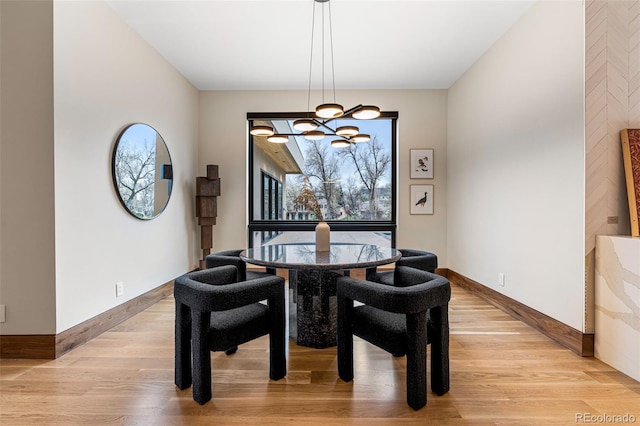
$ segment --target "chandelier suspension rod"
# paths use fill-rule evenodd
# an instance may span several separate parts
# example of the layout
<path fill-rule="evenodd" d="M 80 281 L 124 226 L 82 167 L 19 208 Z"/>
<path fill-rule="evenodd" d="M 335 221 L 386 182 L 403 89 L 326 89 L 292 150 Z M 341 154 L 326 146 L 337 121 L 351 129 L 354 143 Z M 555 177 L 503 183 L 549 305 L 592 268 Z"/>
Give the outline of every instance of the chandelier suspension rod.
<path fill-rule="evenodd" d="M 321 38 L 322 36 L 321 45 L 321 71 L 322 103 L 325 104 L 325 76 L 324 78 L 325 70 L 325 46 L 324 48 L 325 40 L 325 36 L 324 32 L 325 24 L 324 20 L 325 16 L 324 6 L 322 9 L 322 15 L 321 19 L 322 21 Z M 315 1 L 314 4 L 315 6 Z"/>
<path fill-rule="evenodd" d="M 307 117 L 309 118 L 311 117 L 310 112 L 311 106 L 310 102 L 311 94 L 312 68 L 313 64 L 313 46 L 314 42 L 315 22 L 315 13 L 316 3 L 314 0 L 312 15 L 311 38 L 310 58 L 309 65 L 308 101 L 307 112 L 308 110 Z"/>
<path fill-rule="evenodd" d="M 328 5 L 329 21 L 329 29 L 330 43 L 331 61 L 332 75 L 333 97 L 333 101 L 335 104 L 336 100 L 335 77 L 334 60 L 333 40 L 332 31 L 332 24 L 331 5 L 330 1 Z"/>

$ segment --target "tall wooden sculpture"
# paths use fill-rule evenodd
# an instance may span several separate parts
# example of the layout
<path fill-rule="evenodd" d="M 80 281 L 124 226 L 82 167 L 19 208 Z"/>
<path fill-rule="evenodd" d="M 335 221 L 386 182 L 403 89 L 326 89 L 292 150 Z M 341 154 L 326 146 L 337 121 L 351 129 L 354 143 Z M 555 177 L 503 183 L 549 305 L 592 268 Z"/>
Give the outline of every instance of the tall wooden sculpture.
<path fill-rule="evenodd" d="M 213 246 L 213 238 L 212 227 L 216 224 L 217 210 L 217 198 L 220 194 L 220 180 L 218 172 L 218 165 L 207 165 L 207 173 L 206 177 L 196 177 L 196 215 L 198 218 L 198 223 L 201 227 L 201 238 L 202 258 L 199 263 L 200 269 L 205 269 L 205 257 L 210 254 Z"/>

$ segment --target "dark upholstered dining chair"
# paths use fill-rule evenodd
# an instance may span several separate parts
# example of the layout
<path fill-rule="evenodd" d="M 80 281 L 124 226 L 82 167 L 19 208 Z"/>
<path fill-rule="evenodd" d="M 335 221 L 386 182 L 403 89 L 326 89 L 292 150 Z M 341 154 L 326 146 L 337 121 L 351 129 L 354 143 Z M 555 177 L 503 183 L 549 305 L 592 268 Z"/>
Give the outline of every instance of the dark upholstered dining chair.
<path fill-rule="evenodd" d="M 285 291 L 284 278 L 272 275 L 247 281 L 237 282 L 237 269 L 233 265 L 228 265 L 185 274 L 175 280 L 174 291 L 176 308 L 175 317 L 175 383 L 178 388 L 185 389 L 193 383 L 193 399 L 201 405 L 212 399 L 211 362 L 210 351 L 227 351 L 249 341 L 265 335 L 269 335 L 270 378 L 277 381 L 286 375 L 285 345 L 286 341 L 285 318 Z M 266 304 L 258 303 L 267 300 Z"/>
<path fill-rule="evenodd" d="M 354 379 L 353 354 L 353 335 L 357 336 L 396 356 L 407 355 L 406 388 L 408 405 L 417 410 L 426 405 L 426 370 L 427 344 L 431 343 L 431 390 L 441 396 L 449 390 L 449 338 L 448 305 L 451 295 L 450 283 L 446 278 L 428 272 L 405 266 L 398 266 L 394 286 L 346 277 L 339 277 L 337 281 L 338 325 L 337 339 L 338 365 L 339 375 L 342 380 L 349 382 Z M 354 301 L 365 304 L 354 308 Z"/>
<path fill-rule="evenodd" d="M 401 252 L 402 256 L 395 264 L 395 266 L 407 266 L 434 273 L 438 265 L 437 257 L 434 253 L 413 249 L 397 249 Z M 395 270 L 383 271 L 379 271 L 375 268 L 366 268 L 366 280 L 389 285 L 394 285 Z"/>
<path fill-rule="evenodd" d="M 205 258 L 205 264 L 206 268 L 211 268 L 220 266 L 231 265 L 235 266 L 238 270 L 238 280 L 243 281 L 266 277 L 268 275 L 266 274 L 275 275 L 275 270 L 268 267 L 267 272 L 246 270 L 246 264 L 239 256 L 243 249 L 235 249 L 233 250 L 229 250 L 221 251 L 207 255 Z"/>

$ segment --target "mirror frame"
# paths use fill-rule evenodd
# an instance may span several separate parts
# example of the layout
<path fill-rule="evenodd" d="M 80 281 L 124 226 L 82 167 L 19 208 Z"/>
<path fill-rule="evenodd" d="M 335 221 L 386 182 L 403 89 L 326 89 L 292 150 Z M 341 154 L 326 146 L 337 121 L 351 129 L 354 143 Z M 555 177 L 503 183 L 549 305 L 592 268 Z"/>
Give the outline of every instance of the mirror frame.
<path fill-rule="evenodd" d="M 121 204 L 130 215 L 140 220 L 151 220 L 157 217 L 164 212 L 171 198 L 173 182 L 173 165 L 170 153 L 167 145 L 164 139 L 156 129 L 145 123 L 133 123 L 126 126 L 119 134 L 114 144 L 111 161 L 111 171 L 115 192 Z M 156 146 L 154 149 L 154 180 L 153 185 L 154 191 L 158 185 L 166 181 L 168 187 L 166 203 L 160 208 L 154 206 L 153 215 L 151 216 L 138 215 L 128 207 L 120 190 L 119 179 L 116 166 L 118 153 L 125 136 L 134 126 L 144 126 L 155 133 L 155 140 Z M 166 157 L 168 160 L 168 164 L 164 161 L 157 165 L 157 147 L 160 140 L 166 152 Z"/>

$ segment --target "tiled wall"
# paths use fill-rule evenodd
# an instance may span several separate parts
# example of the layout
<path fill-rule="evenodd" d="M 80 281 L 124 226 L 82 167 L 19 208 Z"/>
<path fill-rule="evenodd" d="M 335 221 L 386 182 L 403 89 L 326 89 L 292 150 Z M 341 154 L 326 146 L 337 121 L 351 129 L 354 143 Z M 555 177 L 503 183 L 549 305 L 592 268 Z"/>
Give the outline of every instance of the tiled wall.
<path fill-rule="evenodd" d="M 629 235 L 629 217 L 619 132 L 625 128 L 640 128 L 640 0 L 619 1 L 586 0 L 586 67 L 585 71 L 586 91 L 586 192 L 585 242 L 586 269 L 585 273 L 586 299 L 585 331 L 594 332 L 593 301 L 596 235 Z"/>

